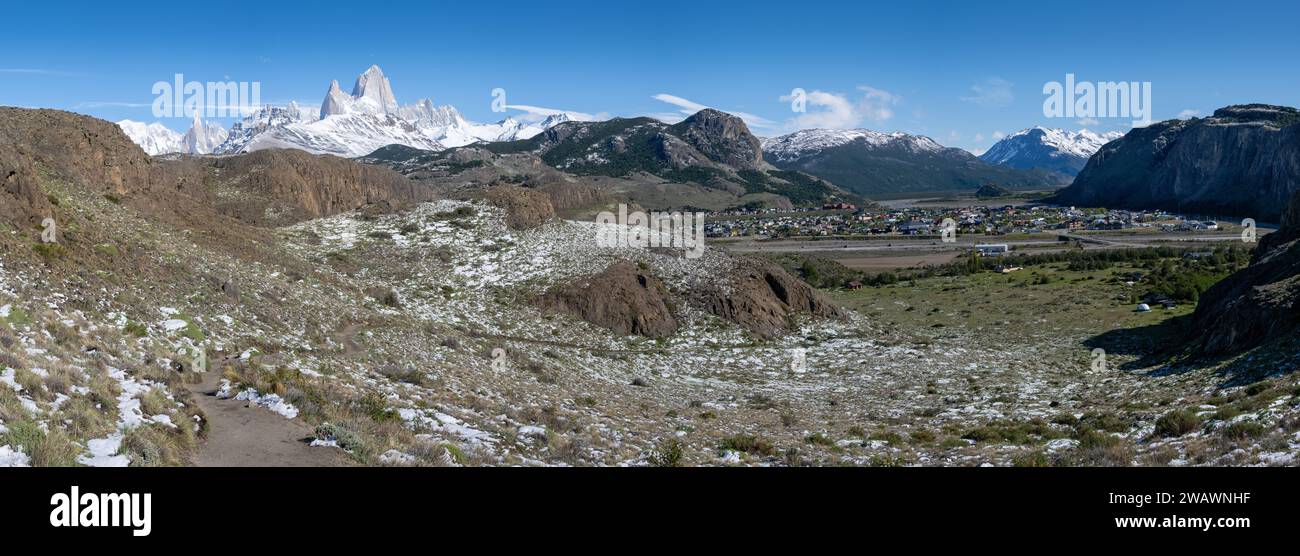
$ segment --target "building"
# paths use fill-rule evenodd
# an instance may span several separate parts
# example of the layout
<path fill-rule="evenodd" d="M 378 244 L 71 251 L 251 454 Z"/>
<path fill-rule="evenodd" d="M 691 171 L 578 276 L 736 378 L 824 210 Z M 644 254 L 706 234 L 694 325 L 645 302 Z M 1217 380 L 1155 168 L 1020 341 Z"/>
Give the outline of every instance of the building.
<path fill-rule="evenodd" d="M 931 233 L 931 224 L 927 222 L 917 221 L 908 221 L 899 224 L 897 228 L 899 233 L 906 235 L 925 235 Z"/>

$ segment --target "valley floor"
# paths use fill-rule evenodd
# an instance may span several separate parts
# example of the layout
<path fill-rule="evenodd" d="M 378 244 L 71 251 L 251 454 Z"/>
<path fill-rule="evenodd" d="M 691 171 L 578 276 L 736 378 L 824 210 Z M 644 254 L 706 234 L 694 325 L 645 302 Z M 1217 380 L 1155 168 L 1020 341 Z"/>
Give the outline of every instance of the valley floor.
<path fill-rule="evenodd" d="M 1191 307 L 1134 314 L 1124 284 L 1107 279 L 1123 268 L 1078 273 L 1048 265 L 1017 273 L 933 278 L 830 294 L 853 313 L 843 320 L 803 321 L 786 337 L 762 341 L 709 314 L 683 307 L 683 330 L 667 341 L 617 336 L 574 319 L 533 308 L 531 293 L 597 271 L 619 257 L 638 261 L 675 290 L 726 272 L 728 259 L 715 252 L 693 261 L 642 250 L 597 248 L 590 223 L 554 222 L 525 232 L 506 229 L 499 210 L 484 204 L 441 201 L 389 216 L 340 215 L 281 228 L 243 254 L 217 248 L 189 234 L 138 219 L 112 203 L 57 188 L 61 207 L 81 206 L 81 227 L 106 229 L 101 269 L 72 271 L 58 253 L 27 253 L 31 245 L 7 239 L 0 274 L 0 371 L 0 462 L 31 465 L 229 465 L 250 463 L 404 465 L 1287 465 L 1300 448 L 1300 389 L 1293 371 L 1296 350 L 1203 368 L 1168 367 L 1148 357 Z M 1094 349 L 1105 349 L 1105 365 L 1098 365 Z"/>

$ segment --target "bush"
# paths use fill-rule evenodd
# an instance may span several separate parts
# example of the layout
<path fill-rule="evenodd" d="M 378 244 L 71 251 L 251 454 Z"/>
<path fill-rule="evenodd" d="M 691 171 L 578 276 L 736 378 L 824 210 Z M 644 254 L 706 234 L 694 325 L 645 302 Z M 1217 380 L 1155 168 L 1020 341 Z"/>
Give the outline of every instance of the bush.
<path fill-rule="evenodd" d="M 322 440 L 334 440 L 340 448 L 350 452 L 361 452 L 364 448 L 364 443 L 358 435 L 347 429 L 339 425 L 330 423 L 324 423 L 315 428 L 315 438 Z"/>
<path fill-rule="evenodd" d="M 683 453 L 683 448 L 681 442 L 675 438 L 669 438 L 659 443 L 649 456 L 648 460 L 651 465 L 658 467 L 677 467 L 680 465 Z"/>
<path fill-rule="evenodd" d="M 1261 436 L 1266 430 L 1264 426 L 1259 423 L 1251 421 L 1241 421 L 1226 425 L 1220 429 L 1220 433 L 1226 438 L 1234 440 L 1244 440 Z"/>
<path fill-rule="evenodd" d="M 1014 456 L 1012 460 L 1012 465 L 1016 467 L 1048 467 L 1052 466 L 1052 461 L 1043 451 L 1031 451 Z"/>
<path fill-rule="evenodd" d="M 400 421 L 400 416 L 397 411 L 388 408 L 387 403 L 384 397 L 377 393 L 369 393 L 359 400 L 358 404 L 360 412 L 367 416 L 374 421 L 379 422 Z"/>
<path fill-rule="evenodd" d="M 139 338 L 147 335 L 147 328 L 142 324 L 135 322 L 128 321 L 123 328 L 123 332 L 131 336 Z"/>
<path fill-rule="evenodd" d="M 770 456 L 776 454 L 776 448 L 768 441 L 753 435 L 739 434 L 724 439 L 721 445 L 721 449 Z"/>
<path fill-rule="evenodd" d="M 830 447 L 830 446 L 834 446 L 834 442 L 827 436 L 819 432 L 820 433 L 815 433 L 805 437 L 805 442 L 812 444 Z"/>
<path fill-rule="evenodd" d="M 1200 419 L 1196 414 L 1189 410 L 1183 410 L 1172 411 L 1159 418 L 1155 424 L 1155 434 L 1162 437 L 1176 437 L 1184 435 L 1193 431 L 1200 425 Z"/>

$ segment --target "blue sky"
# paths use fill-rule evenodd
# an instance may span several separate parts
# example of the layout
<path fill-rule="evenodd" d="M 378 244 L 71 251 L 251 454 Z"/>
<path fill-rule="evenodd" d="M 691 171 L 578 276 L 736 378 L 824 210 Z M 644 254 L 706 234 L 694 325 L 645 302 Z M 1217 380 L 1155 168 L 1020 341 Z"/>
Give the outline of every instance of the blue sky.
<path fill-rule="evenodd" d="M 490 2 L 324 2 L 280 5 L 234 2 L 128 7 L 107 3 L 18 3 L 5 6 L 7 26 L 0 38 L 0 104 L 67 109 L 111 120 L 151 120 L 152 85 L 182 72 L 189 81 L 261 81 L 263 103 L 300 102 L 318 107 L 332 78 L 348 92 L 356 76 L 372 64 L 381 65 L 403 104 L 427 97 L 439 104 L 453 104 L 471 120 L 493 121 L 491 90 L 503 87 L 509 103 L 607 116 L 672 115 L 704 105 L 746 115 L 755 131 L 767 136 L 811 124 L 927 134 L 944 144 L 983 151 L 1001 134 L 1036 125 L 1105 131 L 1129 129 L 1131 118 L 1054 119 L 1043 116 L 1043 85 L 1072 73 L 1083 81 L 1151 81 L 1154 118 L 1160 120 L 1248 101 L 1300 106 L 1300 41 L 1294 28 L 1300 8 L 1293 3 L 1233 3 L 1229 9 L 1209 2 L 999 2 L 995 3 L 865 2 Z M 797 115 L 782 98 L 797 86 L 825 102 Z M 183 118 L 162 121 L 177 131 L 189 126 Z"/>

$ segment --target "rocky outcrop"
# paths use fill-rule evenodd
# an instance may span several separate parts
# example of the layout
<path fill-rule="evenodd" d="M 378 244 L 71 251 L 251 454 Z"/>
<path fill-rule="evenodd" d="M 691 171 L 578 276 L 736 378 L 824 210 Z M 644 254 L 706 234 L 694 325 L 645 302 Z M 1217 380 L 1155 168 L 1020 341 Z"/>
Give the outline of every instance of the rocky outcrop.
<path fill-rule="evenodd" d="M 0 144 L 0 222 L 5 222 L 17 228 L 30 228 L 38 225 L 44 218 L 53 216 L 53 206 L 40 186 L 31 159 L 6 142 Z"/>
<path fill-rule="evenodd" d="M 739 169 L 758 169 L 763 163 L 761 144 L 759 139 L 752 134 L 742 119 L 736 116 L 712 109 L 703 109 L 672 128 L 675 133 L 711 160 Z"/>
<path fill-rule="evenodd" d="M 330 156 L 317 156 L 294 150 L 268 150 L 221 158 L 172 157 L 155 159 L 148 156 L 113 123 L 63 111 L 0 108 L 0 207 L 5 209 L 1 217 L 16 224 L 37 223 L 55 210 L 41 186 L 41 179 L 56 179 L 111 198 L 147 214 L 198 224 L 214 211 L 255 226 L 277 226 L 356 209 L 369 204 L 382 204 L 397 208 L 434 198 L 432 191 L 392 170 Z"/>
<path fill-rule="evenodd" d="M 506 224 L 509 228 L 518 230 L 536 227 L 555 218 L 556 214 L 549 195 L 539 191 L 516 186 L 493 186 L 472 193 L 471 197 L 482 198 L 490 204 L 507 210 Z"/>
<path fill-rule="evenodd" d="M 550 197 L 551 202 L 558 214 L 572 214 L 576 212 L 598 208 L 603 209 L 615 202 L 614 198 L 604 191 L 585 185 L 569 183 L 561 181 L 555 181 L 536 188 Z M 632 211 L 641 209 L 628 209 Z"/>
<path fill-rule="evenodd" d="M 809 285 L 791 275 L 775 263 L 751 259 L 738 259 L 727 283 L 707 285 L 692 292 L 692 304 L 713 314 L 740 325 L 756 335 L 772 339 L 791 330 L 793 316 L 800 313 L 820 317 L 841 317 L 843 311 Z"/>
<path fill-rule="evenodd" d="M 99 193 L 118 197 L 151 190 L 151 159 L 113 123 L 64 111 L 40 109 L 0 108 L 0 178 L 3 187 L 0 191 L 0 208 L 5 209 L 0 217 L 15 224 L 40 222 L 44 217 L 52 216 L 53 208 L 38 178 L 42 175 L 87 187 Z"/>
<path fill-rule="evenodd" d="M 1056 196 L 1057 203 L 1118 208 L 1155 209 L 1253 218 L 1261 222 L 1278 222 L 1290 198 L 1300 189 L 1300 113 L 1294 108 L 1254 104 L 1221 108 L 1210 118 L 1166 121 L 1130 131 L 1125 137 L 1107 144 L 1092 157 L 1073 183 Z"/>
<path fill-rule="evenodd" d="M 1214 355 L 1234 354 L 1272 340 L 1294 336 L 1300 328 L 1300 194 L 1296 194 L 1283 215 L 1283 225 L 1278 231 L 1263 237 L 1250 265 L 1213 286 L 1202 295 L 1193 318 L 1195 334 L 1194 348 L 1203 354 Z"/>
<path fill-rule="evenodd" d="M 677 332 L 678 324 L 672 310 L 669 293 L 661 282 L 647 271 L 630 262 L 620 260 L 599 273 L 552 289 L 540 298 L 539 305 L 547 310 L 564 312 L 621 335 L 639 335 L 656 339 L 670 336 Z"/>
<path fill-rule="evenodd" d="M 545 310 L 563 312 L 623 335 L 636 334 L 653 338 L 672 336 L 679 329 L 674 308 L 684 302 L 742 327 L 758 337 L 769 339 L 790 333 L 795 316 L 801 314 L 826 318 L 841 317 L 843 312 L 815 289 L 791 275 L 775 263 L 751 259 L 735 259 L 735 265 L 722 281 L 694 286 L 679 300 L 647 269 L 626 261 L 616 262 L 601 272 L 552 289 L 538 299 L 538 305 Z"/>
<path fill-rule="evenodd" d="M 241 155 L 205 160 L 208 167 L 209 181 L 217 186 L 217 206 L 225 213 L 249 224 L 277 226 L 354 210 L 366 205 L 387 205 L 396 209 L 435 198 L 431 190 L 387 168 L 357 163 L 347 159 L 326 155 L 314 155 L 291 149 L 268 149 Z M 230 195 L 230 189 L 245 195 Z"/>

